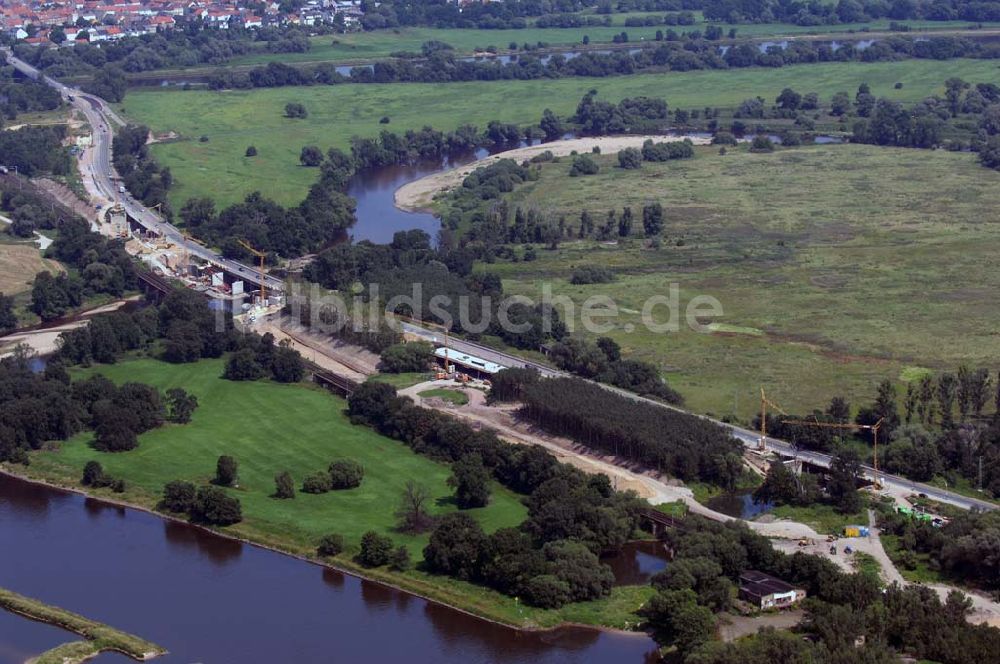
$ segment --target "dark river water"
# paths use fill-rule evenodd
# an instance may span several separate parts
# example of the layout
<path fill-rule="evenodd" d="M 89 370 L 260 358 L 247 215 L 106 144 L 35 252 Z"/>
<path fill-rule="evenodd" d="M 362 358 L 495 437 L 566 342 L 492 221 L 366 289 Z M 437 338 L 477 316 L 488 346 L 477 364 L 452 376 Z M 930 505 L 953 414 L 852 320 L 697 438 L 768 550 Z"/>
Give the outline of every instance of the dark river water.
<path fill-rule="evenodd" d="M 0 585 L 132 632 L 159 643 L 172 652 L 160 661 L 180 663 L 378 662 L 437 663 L 521 662 L 535 664 L 571 662 L 641 663 L 653 661 L 654 644 L 646 636 L 610 634 L 584 629 L 566 629 L 543 633 L 525 633 L 505 628 L 388 588 L 258 548 L 234 542 L 145 513 L 108 506 L 79 496 L 0 477 Z M 72 634 L 0 611 L 0 664 L 20 664 L 28 656 L 75 638 Z M 110 653 L 93 661 L 103 664 L 130 660 Z"/>

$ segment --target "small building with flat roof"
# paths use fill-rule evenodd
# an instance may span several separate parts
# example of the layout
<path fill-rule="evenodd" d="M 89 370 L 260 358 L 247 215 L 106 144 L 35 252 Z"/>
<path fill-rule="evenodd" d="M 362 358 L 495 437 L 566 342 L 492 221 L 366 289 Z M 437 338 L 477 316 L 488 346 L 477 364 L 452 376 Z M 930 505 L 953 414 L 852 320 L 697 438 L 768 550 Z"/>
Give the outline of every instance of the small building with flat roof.
<path fill-rule="evenodd" d="M 459 368 L 473 377 L 487 379 L 505 368 L 504 366 L 469 354 L 459 352 L 449 348 L 440 347 L 435 349 L 435 355 L 443 366 L 446 358 L 449 363 Z"/>
<path fill-rule="evenodd" d="M 740 576 L 739 598 L 761 609 L 782 608 L 796 604 L 806 597 L 806 592 L 791 585 L 777 578 L 755 570 L 745 570 Z"/>

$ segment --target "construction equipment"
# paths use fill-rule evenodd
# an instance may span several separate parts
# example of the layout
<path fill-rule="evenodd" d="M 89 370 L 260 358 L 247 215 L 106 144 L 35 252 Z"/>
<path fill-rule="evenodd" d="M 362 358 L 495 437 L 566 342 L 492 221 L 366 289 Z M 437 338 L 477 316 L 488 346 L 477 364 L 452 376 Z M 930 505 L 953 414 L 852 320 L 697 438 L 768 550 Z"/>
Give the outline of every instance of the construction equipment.
<path fill-rule="evenodd" d="M 261 306 L 267 308 L 266 280 L 265 261 L 266 253 L 258 250 L 244 240 L 239 238 L 238 243 L 253 254 L 259 258 L 260 264 L 259 270 L 260 274 L 260 290 Z"/>
<path fill-rule="evenodd" d="M 758 444 L 758 451 L 766 451 L 766 419 L 768 406 L 784 415 L 788 415 L 781 407 L 769 400 L 766 396 L 763 386 L 760 387 L 761 400 L 760 431 L 760 436 Z"/>
<path fill-rule="evenodd" d="M 867 430 L 872 432 L 873 438 L 873 462 L 874 476 L 873 485 L 876 490 L 880 490 L 882 487 L 879 477 L 878 456 L 878 432 L 884 422 L 884 418 L 880 418 L 875 424 L 870 425 L 847 423 L 820 422 L 817 420 L 802 420 L 788 419 L 782 420 L 782 424 L 792 424 L 830 428 L 847 429 L 856 431 L 861 430 Z"/>

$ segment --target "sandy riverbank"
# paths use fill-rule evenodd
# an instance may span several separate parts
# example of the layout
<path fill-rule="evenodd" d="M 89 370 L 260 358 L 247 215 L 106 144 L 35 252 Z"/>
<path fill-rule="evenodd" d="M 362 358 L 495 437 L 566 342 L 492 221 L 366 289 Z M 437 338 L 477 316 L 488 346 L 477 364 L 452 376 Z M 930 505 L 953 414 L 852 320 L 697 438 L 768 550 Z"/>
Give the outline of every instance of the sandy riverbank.
<path fill-rule="evenodd" d="M 678 141 L 687 138 L 697 145 L 709 145 L 712 139 L 702 136 L 655 135 L 642 135 L 640 136 L 608 136 L 570 139 L 534 145 L 503 152 L 448 171 L 436 173 L 406 184 L 397 189 L 394 195 L 394 202 L 397 208 L 411 212 L 424 212 L 428 210 L 435 196 L 456 186 L 472 171 L 503 159 L 524 160 L 549 150 L 556 156 L 568 156 L 574 151 L 581 153 L 590 153 L 595 146 L 599 147 L 601 152 L 613 154 L 630 147 L 639 148 L 646 140 L 663 141 Z"/>

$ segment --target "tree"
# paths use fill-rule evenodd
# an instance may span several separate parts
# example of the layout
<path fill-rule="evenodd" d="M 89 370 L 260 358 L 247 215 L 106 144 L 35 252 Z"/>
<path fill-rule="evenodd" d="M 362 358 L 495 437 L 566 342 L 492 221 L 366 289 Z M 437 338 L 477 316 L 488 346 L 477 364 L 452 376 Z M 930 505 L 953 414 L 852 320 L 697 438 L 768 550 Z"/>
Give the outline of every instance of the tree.
<path fill-rule="evenodd" d="M 452 464 L 452 474 L 448 481 L 449 486 L 455 488 L 455 495 L 456 503 L 460 509 L 466 509 L 483 507 L 488 504 L 490 496 L 490 473 L 484 465 L 482 458 L 479 454 L 469 454 Z"/>
<path fill-rule="evenodd" d="M 561 138 L 565 132 L 564 126 L 559 118 L 549 109 L 544 109 L 540 123 L 540 127 L 547 141 L 555 140 Z"/>
<path fill-rule="evenodd" d="M 252 157 L 257 156 L 258 152 L 257 147 L 251 145 L 246 148 L 245 155 L 247 157 Z"/>
<path fill-rule="evenodd" d="M 831 99 L 831 115 L 838 116 L 846 115 L 850 111 L 851 103 L 849 95 L 847 92 L 836 92 Z"/>
<path fill-rule="evenodd" d="M 103 486 L 105 479 L 104 471 L 102 465 L 98 462 L 93 460 L 86 463 L 83 472 L 81 482 L 82 485 L 96 487 Z"/>
<path fill-rule="evenodd" d="M 425 548 L 423 553 L 425 562 L 431 571 L 466 580 L 473 578 L 477 572 L 486 538 L 479 523 L 465 513 L 451 513 L 444 517 L 431 535 L 429 544 Z"/>
<path fill-rule="evenodd" d="M 335 533 L 324 536 L 320 541 L 317 547 L 317 555 L 324 556 L 332 557 L 340 554 L 344 549 L 344 540 L 342 535 Z"/>
<path fill-rule="evenodd" d="M 880 418 L 883 422 L 879 433 L 888 440 L 901 423 L 896 403 L 896 389 L 890 380 L 885 379 L 878 385 L 876 401 L 871 408 L 877 422 Z"/>
<path fill-rule="evenodd" d="M 391 570 L 399 572 L 404 571 L 410 568 L 412 563 L 411 562 L 409 551 L 405 546 L 401 545 L 393 551 L 388 562 Z"/>
<path fill-rule="evenodd" d="M 218 458 L 215 478 L 214 483 L 220 486 L 236 486 L 238 479 L 238 463 L 232 456 L 226 455 L 222 455 Z"/>
<path fill-rule="evenodd" d="M 275 490 L 274 497 L 280 499 L 290 499 L 294 498 L 295 492 L 294 485 L 294 481 L 291 475 L 288 471 L 284 471 L 275 476 Z"/>
<path fill-rule="evenodd" d="M 427 531 L 433 524 L 433 520 L 428 511 L 428 503 L 430 499 L 430 493 L 428 489 L 412 480 L 408 480 L 400 499 L 400 505 L 396 512 L 396 516 L 399 520 L 399 529 L 405 532 L 413 534 Z"/>
<path fill-rule="evenodd" d="M 625 148 L 618 153 L 619 166 L 624 169 L 636 169 L 641 168 L 642 162 L 642 153 L 637 148 Z"/>
<path fill-rule="evenodd" d="M 92 78 L 90 83 L 83 86 L 84 91 L 102 98 L 108 102 L 117 103 L 123 101 L 128 85 L 124 72 L 120 67 L 108 64 L 103 66 Z"/>
<path fill-rule="evenodd" d="M 774 151 L 775 147 L 769 136 L 762 134 L 757 134 L 751 143 L 750 152 L 757 153 L 769 153 Z"/>
<path fill-rule="evenodd" d="M 289 345 L 286 340 L 282 340 L 272 353 L 270 360 L 270 364 L 272 379 L 281 383 L 295 383 L 301 381 L 305 373 L 305 366 L 300 353 Z"/>
<path fill-rule="evenodd" d="M 936 386 L 936 395 L 942 428 L 950 428 L 954 425 L 953 414 L 953 409 L 956 396 L 957 380 L 954 374 L 948 373 L 943 373 L 938 378 Z"/>
<path fill-rule="evenodd" d="M 600 169 L 599 165 L 588 155 L 578 155 L 573 158 L 571 169 L 568 174 L 572 177 L 591 175 L 597 174 Z"/>
<path fill-rule="evenodd" d="M 319 494 L 328 492 L 331 488 L 331 481 L 329 472 L 316 472 L 305 477 L 303 481 L 301 492 L 313 494 Z"/>
<path fill-rule="evenodd" d="M 162 499 L 159 505 L 160 508 L 171 512 L 182 513 L 190 512 L 195 501 L 196 493 L 196 488 L 194 484 L 190 482 L 179 480 L 175 480 L 168 483 L 164 486 Z"/>
<path fill-rule="evenodd" d="M 420 372 L 427 370 L 434 358 L 434 348 L 430 343 L 422 341 L 412 342 L 392 345 L 385 349 L 380 355 L 380 370 L 390 373 Z"/>
<path fill-rule="evenodd" d="M 6 296 L 0 291 L 0 336 L 8 334 L 16 329 L 18 322 L 17 317 L 14 311 L 14 302 L 13 298 Z"/>
<path fill-rule="evenodd" d="M 235 524 L 242 520 L 241 505 L 239 500 L 226 494 L 223 490 L 216 487 L 200 487 L 197 492 L 191 508 L 191 517 L 193 521 L 214 525 L 223 526 Z"/>
<path fill-rule="evenodd" d="M 655 237 L 660 235 L 663 229 L 664 220 L 663 217 L 663 209 L 661 203 L 654 203 L 652 204 L 643 206 L 643 226 L 646 237 Z"/>
<path fill-rule="evenodd" d="M 302 165 L 308 167 L 319 167 L 323 161 L 323 153 L 317 146 L 306 146 L 301 149 L 299 160 Z"/>
<path fill-rule="evenodd" d="M 291 118 L 302 119 L 306 118 L 308 114 L 303 104 L 294 102 L 286 104 L 285 109 L 285 117 Z"/>
<path fill-rule="evenodd" d="M 331 483 L 330 485 L 333 490 L 353 489 L 361 485 L 364 474 L 364 468 L 358 463 L 350 459 L 341 459 L 330 464 L 329 471 Z"/>
<path fill-rule="evenodd" d="M 798 109 L 802 102 L 802 96 L 790 88 L 784 88 L 778 96 L 775 101 L 780 108 L 793 111 Z"/>
<path fill-rule="evenodd" d="M 850 421 L 850 404 L 842 397 L 836 396 L 832 398 L 830 403 L 826 410 L 826 414 L 832 418 L 834 422 L 845 424 Z"/>
<path fill-rule="evenodd" d="M 134 413 L 113 403 L 105 401 L 94 405 L 95 436 L 93 446 L 97 450 L 107 452 L 122 452 L 134 449 L 138 446 L 137 433 L 139 426 L 138 419 Z"/>
<path fill-rule="evenodd" d="M 233 353 L 228 360 L 224 372 L 224 378 L 235 381 L 254 381 L 264 376 L 265 370 L 258 361 L 256 354 L 251 348 L 243 348 Z"/>
<path fill-rule="evenodd" d="M 846 514 L 857 512 L 861 506 L 861 499 L 857 489 L 858 482 L 861 475 L 861 462 L 857 452 L 849 448 L 843 448 L 834 455 L 830 468 L 830 479 L 827 485 L 827 490 L 839 511 Z"/>
<path fill-rule="evenodd" d="M 360 550 L 357 556 L 357 562 L 366 567 L 378 567 L 387 564 L 390 560 L 392 556 L 392 548 L 393 542 L 389 537 L 381 535 L 374 531 L 368 531 L 362 537 L 360 545 Z"/>
<path fill-rule="evenodd" d="M 166 393 L 166 398 L 169 411 L 169 419 L 174 422 L 181 424 L 185 424 L 190 422 L 192 416 L 198 405 L 198 401 L 196 396 L 188 393 L 182 388 L 171 388 Z"/>

